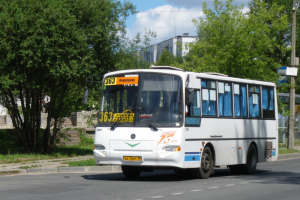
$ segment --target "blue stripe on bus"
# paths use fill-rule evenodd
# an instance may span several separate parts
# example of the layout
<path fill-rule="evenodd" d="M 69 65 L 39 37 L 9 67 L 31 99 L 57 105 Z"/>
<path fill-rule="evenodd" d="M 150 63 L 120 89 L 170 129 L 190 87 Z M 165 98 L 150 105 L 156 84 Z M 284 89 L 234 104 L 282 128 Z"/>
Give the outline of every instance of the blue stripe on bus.
<path fill-rule="evenodd" d="M 273 151 L 272 154 L 272 156 L 276 156 L 276 151 Z"/>
<path fill-rule="evenodd" d="M 201 152 L 185 152 L 185 154 L 201 154 Z"/>
<path fill-rule="evenodd" d="M 186 155 L 185 157 L 185 161 L 200 161 L 200 157 L 202 156 L 199 155 Z"/>

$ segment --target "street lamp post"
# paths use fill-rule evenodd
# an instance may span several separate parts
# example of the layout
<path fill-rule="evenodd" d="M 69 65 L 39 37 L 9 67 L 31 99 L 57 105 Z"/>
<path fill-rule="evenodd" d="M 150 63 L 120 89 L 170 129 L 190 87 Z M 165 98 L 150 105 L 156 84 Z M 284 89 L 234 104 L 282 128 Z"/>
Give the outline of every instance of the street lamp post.
<path fill-rule="evenodd" d="M 289 126 L 289 135 L 287 148 L 290 149 L 294 149 L 294 128 L 295 108 L 295 78 L 294 76 L 290 76 L 290 107 Z M 293 0 L 293 5 L 292 9 L 293 13 L 292 18 L 292 49 L 293 47 L 291 54 L 291 66 L 293 69 L 296 65 L 296 56 L 295 58 L 296 50 L 296 26 L 296 13 L 297 7 L 296 0 Z"/>

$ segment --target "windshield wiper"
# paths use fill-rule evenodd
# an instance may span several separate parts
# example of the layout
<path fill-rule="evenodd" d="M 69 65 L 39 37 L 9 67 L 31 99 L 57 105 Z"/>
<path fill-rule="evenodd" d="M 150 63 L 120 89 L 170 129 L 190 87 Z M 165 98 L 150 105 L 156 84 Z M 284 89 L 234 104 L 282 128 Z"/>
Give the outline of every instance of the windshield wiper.
<path fill-rule="evenodd" d="M 112 131 L 115 130 L 116 127 L 120 124 L 121 118 L 118 118 L 116 122 L 111 126 L 111 129 Z M 129 116 L 128 114 L 128 118 L 129 120 Z"/>
<path fill-rule="evenodd" d="M 156 126 L 150 118 L 146 118 L 146 119 L 150 125 L 154 130 L 154 131 L 158 131 L 158 128 Z M 144 114 L 147 114 L 145 110 L 140 106 L 138 106 L 138 108 L 141 114 L 142 111 Z"/>
<path fill-rule="evenodd" d="M 112 132 L 114 129 L 115 131 L 115 128 L 119 125 L 120 121 L 120 117 L 111 127 Z"/>

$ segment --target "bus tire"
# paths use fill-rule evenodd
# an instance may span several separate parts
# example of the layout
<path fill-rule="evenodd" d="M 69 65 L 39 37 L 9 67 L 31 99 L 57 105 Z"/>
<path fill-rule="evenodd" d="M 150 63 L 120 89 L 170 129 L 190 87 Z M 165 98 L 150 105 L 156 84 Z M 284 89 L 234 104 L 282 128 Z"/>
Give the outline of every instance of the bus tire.
<path fill-rule="evenodd" d="M 248 150 L 247 154 L 247 158 L 246 163 L 243 167 L 243 169 L 244 173 L 249 174 L 254 174 L 256 170 L 257 162 L 258 158 L 257 157 L 257 152 L 256 147 L 252 144 L 251 144 Z"/>
<path fill-rule="evenodd" d="M 202 153 L 201 159 L 200 168 L 193 169 L 192 171 L 193 175 L 195 178 L 206 179 L 211 175 L 212 170 L 214 166 L 213 165 L 213 159 L 212 155 L 211 150 L 209 147 L 205 147 Z"/>
<path fill-rule="evenodd" d="M 128 178 L 132 178 L 130 179 L 136 178 L 140 175 L 141 171 L 141 169 L 137 167 L 131 166 L 126 166 L 122 165 L 121 167 L 123 174 Z"/>

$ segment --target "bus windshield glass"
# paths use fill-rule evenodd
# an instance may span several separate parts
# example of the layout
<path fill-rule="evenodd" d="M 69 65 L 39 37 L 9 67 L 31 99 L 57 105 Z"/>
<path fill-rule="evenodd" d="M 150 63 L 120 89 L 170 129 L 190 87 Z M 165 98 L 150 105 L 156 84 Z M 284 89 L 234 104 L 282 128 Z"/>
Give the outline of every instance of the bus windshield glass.
<path fill-rule="evenodd" d="M 116 75 L 112 77 L 106 77 L 104 81 L 102 101 L 101 102 L 99 120 L 98 126 L 111 127 L 129 127 L 133 126 L 138 127 L 151 127 L 156 129 L 156 127 L 180 127 L 183 123 L 183 102 L 182 81 L 179 76 L 153 73 L 142 73 L 138 74 Z"/>

